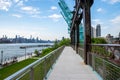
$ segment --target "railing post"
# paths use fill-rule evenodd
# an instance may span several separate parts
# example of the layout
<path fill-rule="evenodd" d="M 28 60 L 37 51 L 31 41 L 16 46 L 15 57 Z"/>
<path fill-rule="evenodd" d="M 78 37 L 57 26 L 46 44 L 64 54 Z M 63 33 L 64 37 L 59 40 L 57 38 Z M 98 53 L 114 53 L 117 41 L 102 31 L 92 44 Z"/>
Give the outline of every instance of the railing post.
<path fill-rule="evenodd" d="M 34 80 L 34 70 L 32 66 L 30 69 L 30 80 Z"/>
<path fill-rule="evenodd" d="M 95 71 L 95 54 L 92 54 L 92 63 L 93 71 Z"/>
<path fill-rule="evenodd" d="M 53 65 L 52 67 L 54 57 L 51 57 L 50 60 L 51 69 L 53 69 Z M 54 56 L 54 54 L 50 55 L 53 56 Z"/>
<path fill-rule="evenodd" d="M 89 52 L 87 52 L 87 64 L 90 65 L 89 59 L 90 57 Z"/>
<path fill-rule="evenodd" d="M 47 62 L 46 64 L 46 58 L 43 60 L 45 60 L 44 63 L 44 72 L 45 76 L 44 80 L 48 79 L 47 78 L 46 76 L 47 70 L 47 64 L 46 66 Z"/>
<path fill-rule="evenodd" d="M 106 80 L 106 66 L 104 58 L 103 60 L 102 58 L 103 62 L 103 79 Z"/>

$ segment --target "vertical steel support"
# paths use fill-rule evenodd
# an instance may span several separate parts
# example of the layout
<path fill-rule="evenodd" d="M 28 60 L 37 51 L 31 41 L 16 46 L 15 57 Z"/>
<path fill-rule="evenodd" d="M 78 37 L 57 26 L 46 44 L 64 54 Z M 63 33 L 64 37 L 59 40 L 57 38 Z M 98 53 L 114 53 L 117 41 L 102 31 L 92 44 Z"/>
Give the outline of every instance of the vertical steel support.
<path fill-rule="evenodd" d="M 73 29 L 72 34 L 73 44 L 73 48 L 75 51 L 75 29 Z"/>
<path fill-rule="evenodd" d="M 77 51 L 77 27 L 75 23 L 75 42 L 74 47 L 75 45 L 75 51 Z"/>
<path fill-rule="evenodd" d="M 71 42 L 73 48 L 74 42 L 74 35 L 72 30 L 71 35 Z"/>
<path fill-rule="evenodd" d="M 85 29 L 84 30 L 84 37 L 85 35 L 84 42 L 84 61 L 87 65 L 87 52 L 91 52 L 91 46 L 88 44 L 91 44 L 91 20 L 90 11 L 90 7 L 88 6 L 84 6 L 83 9 L 83 20 Z"/>
<path fill-rule="evenodd" d="M 79 23 L 77 26 L 77 54 L 79 51 L 78 52 L 79 48 L 78 50 L 79 47 L 79 35 L 80 37 L 79 32 Z"/>
<path fill-rule="evenodd" d="M 78 53 L 79 43 L 79 24 L 75 24 L 75 38 L 76 36 L 75 40 L 76 38 L 75 43 L 75 47 L 76 53 Z"/>

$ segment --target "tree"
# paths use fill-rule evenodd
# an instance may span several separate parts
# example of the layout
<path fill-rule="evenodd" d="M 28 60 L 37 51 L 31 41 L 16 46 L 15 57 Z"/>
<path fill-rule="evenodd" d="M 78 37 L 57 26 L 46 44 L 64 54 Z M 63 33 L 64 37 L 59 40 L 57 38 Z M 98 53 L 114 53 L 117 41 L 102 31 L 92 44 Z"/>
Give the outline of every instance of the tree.
<path fill-rule="evenodd" d="M 33 52 L 37 55 L 35 56 L 39 56 L 39 52 L 40 51 L 36 50 Z"/>
<path fill-rule="evenodd" d="M 60 41 L 59 45 L 61 46 L 64 45 L 69 46 L 70 44 L 70 39 L 68 38 L 64 38 L 64 39 Z"/>

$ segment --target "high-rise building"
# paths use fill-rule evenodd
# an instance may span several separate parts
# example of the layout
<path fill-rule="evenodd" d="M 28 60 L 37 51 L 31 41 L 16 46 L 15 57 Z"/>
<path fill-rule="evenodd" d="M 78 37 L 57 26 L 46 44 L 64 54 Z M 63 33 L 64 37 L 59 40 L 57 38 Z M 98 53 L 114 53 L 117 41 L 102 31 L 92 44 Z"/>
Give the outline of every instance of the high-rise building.
<path fill-rule="evenodd" d="M 118 37 L 120 41 L 120 31 L 119 33 L 119 36 Z"/>
<path fill-rule="evenodd" d="M 101 35 L 101 28 L 100 24 L 97 24 L 96 29 L 96 37 L 100 37 Z"/>
<path fill-rule="evenodd" d="M 93 27 L 91 27 L 91 37 L 94 38 L 96 37 L 96 29 Z"/>

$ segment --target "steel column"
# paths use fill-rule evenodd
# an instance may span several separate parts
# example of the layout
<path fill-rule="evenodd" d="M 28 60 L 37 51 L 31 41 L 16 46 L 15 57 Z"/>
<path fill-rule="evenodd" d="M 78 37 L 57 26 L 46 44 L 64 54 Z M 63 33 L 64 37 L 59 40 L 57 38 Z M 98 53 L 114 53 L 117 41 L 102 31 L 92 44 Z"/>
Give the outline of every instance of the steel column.
<path fill-rule="evenodd" d="M 87 65 L 87 53 L 91 51 L 91 46 L 88 44 L 91 44 L 91 20 L 90 11 L 90 7 L 89 6 L 85 6 L 84 8 L 83 6 L 83 16 L 84 28 L 85 26 L 84 31 L 84 37 L 85 35 L 84 40 L 84 61 Z"/>
<path fill-rule="evenodd" d="M 79 41 L 79 24 L 75 24 L 75 47 L 76 53 L 78 53 Z"/>

